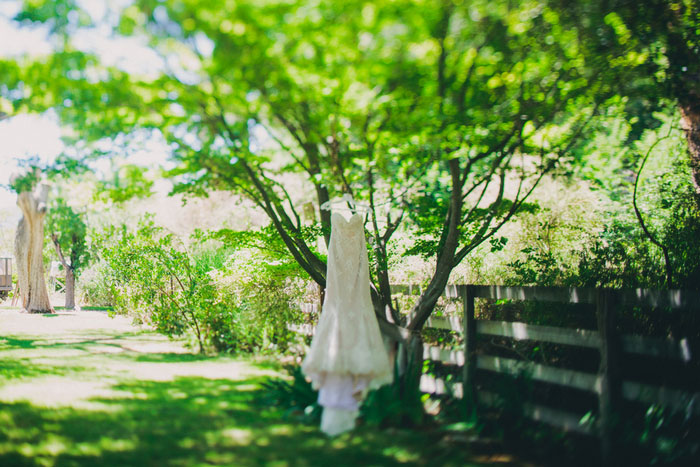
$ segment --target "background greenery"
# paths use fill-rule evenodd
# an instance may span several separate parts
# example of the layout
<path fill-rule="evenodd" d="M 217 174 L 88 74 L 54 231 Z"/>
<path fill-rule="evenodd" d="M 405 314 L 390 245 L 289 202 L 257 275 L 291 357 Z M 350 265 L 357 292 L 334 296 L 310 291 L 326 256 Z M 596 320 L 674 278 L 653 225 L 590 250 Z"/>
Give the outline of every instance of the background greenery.
<path fill-rule="evenodd" d="M 43 57 L 0 58 L 0 119 L 31 113 L 55 112 L 64 128 L 68 151 L 48 166 L 29 159 L 26 176 L 15 181 L 14 189 L 42 174 L 54 184 L 55 208 L 49 222 L 69 250 L 72 237 L 82 303 L 108 306 L 171 337 L 184 336 L 199 353 L 271 354 L 296 364 L 308 340 L 288 330 L 289 324 L 310 324 L 318 317 L 300 312 L 303 302 L 320 305 L 331 216 L 320 205 L 344 193 L 369 206 L 366 222 L 373 300 L 378 316 L 419 332 L 430 315 L 448 313 L 451 305 L 437 298 L 447 283 L 700 289 L 700 171 L 699 6 L 697 1 L 445 1 L 209 2 L 190 0 L 137 0 L 113 7 L 104 18 L 95 18 L 76 1 L 26 0 L 12 21 L 23 29 L 46 28 L 52 51 Z M 368 425 L 427 424 L 415 385 L 423 362 L 413 361 L 411 369 L 402 368 L 397 383 L 371 395 L 363 411 Z M 81 34 L 103 28 L 117 40 L 137 41 L 153 55 L 153 69 L 134 70 L 106 59 L 80 41 Z M 482 316 L 519 318 L 538 324 L 587 326 L 580 316 L 544 306 L 495 303 L 481 305 Z M 682 327 L 697 338 L 698 321 L 687 317 L 673 323 L 664 313 L 626 310 L 625 326 L 662 337 Z M 267 392 L 313 419 L 313 394 L 293 368 L 291 378 L 270 383 Z M 644 418 L 641 446 L 656 446 L 689 432 L 652 407 Z M 511 405 L 500 408 L 498 423 L 520 428 L 521 394 L 535 392 L 526 376 L 503 384 Z M 562 349 L 515 345 L 505 350 L 541 362 L 577 359 Z M 159 142 L 169 157 L 164 168 L 142 167 L 133 156 L 150 140 Z M 418 284 L 421 294 L 408 299 L 392 296 L 389 284 Z M 414 332 L 411 340 L 460 345 L 455 336 Z M 12 225 L 3 222 L 0 250 L 12 251 Z M 447 404 L 439 406 L 446 422 L 456 412 L 462 421 L 469 411 Z M 674 462 L 672 445 L 657 461 Z M 106 175 L 94 169 L 99 161 L 110 161 Z M 516 429 L 496 433 L 512 440 Z M 547 437 L 537 430 L 529 440 Z"/>

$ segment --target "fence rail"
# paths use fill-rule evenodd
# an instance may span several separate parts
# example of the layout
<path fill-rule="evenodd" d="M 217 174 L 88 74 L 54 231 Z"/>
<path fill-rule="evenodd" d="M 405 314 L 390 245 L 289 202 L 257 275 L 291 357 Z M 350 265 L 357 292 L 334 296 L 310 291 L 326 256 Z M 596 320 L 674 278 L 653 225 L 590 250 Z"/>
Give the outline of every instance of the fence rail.
<path fill-rule="evenodd" d="M 579 347 L 598 348 L 600 344 L 600 337 L 597 331 L 591 330 L 566 328 L 551 326 L 533 325 L 519 322 L 477 320 L 477 334 L 506 337 L 518 340 L 534 340 Z M 688 363 L 692 356 L 700 352 L 700 343 L 687 338 L 675 339 L 667 339 L 634 335 L 622 335 L 621 339 L 623 352 L 629 353 L 680 360 Z M 462 332 L 463 328 L 463 320 L 457 317 L 446 318 L 438 317 L 429 319 L 426 324 L 427 328 L 441 329 Z"/>

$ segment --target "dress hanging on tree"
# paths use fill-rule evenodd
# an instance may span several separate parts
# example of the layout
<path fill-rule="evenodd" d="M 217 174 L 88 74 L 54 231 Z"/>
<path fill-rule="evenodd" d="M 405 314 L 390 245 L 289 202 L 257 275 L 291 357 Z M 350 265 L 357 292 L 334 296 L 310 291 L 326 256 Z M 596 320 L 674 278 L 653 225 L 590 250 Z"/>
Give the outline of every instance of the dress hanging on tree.
<path fill-rule="evenodd" d="M 366 391 L 391 382 L 392 373 L 371 300 L 368 261 L 362 217 L 355 213 L 347 220 L 339 212 L 334 212 L 331 217 L 332 228 L 328 254 L 326 286 L 326 293 L 322 311 L 311 347 L 302 365 L 303 372 L 311 380 L 314 387 L 319 390 L 319 404 L 323 406 L 321 429 L 329 435 L 335 435 L 353 429 L 359 404 Z"/>

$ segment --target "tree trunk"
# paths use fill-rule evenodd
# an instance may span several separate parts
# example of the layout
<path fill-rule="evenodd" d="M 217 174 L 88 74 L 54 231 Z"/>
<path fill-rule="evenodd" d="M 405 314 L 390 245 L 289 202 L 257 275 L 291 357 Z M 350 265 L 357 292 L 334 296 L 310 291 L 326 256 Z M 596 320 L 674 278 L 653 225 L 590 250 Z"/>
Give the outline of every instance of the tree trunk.
<path fill-rule="evenodd" d="M 51 238 L 53 242 L 60 261 L 65 271 L 65 308 L 71 310 L 75 308 L 75 274 L 73 265 L 75 260 L 71 260 L 71 264 L 68 264 L 63 253 L 56 233 L 52 233 Z"/>
<path fill-rule="evenodd" d="M 454 158 L 448 161 L 452 182 L 452 189 L 450 205 L 446 217 L 442 236 L 444 240 L 443 245 L 438 257 L 435 272 L 425 291 L 421 295 L 411 311 L 412 317 L 407 327 L 410 331 L 420 331 L 435 307 L 438 300 L 443 293 L 455 264 L 455 254 L 459 244 L 460 225 L 462 217 L 463 197 L 462 191 L 463 183 L 460 177 L 460 167 L 458 159 Z"/>
<path fill-rule="evenodd" d="M 413 334 L 400 345 L 400 349 L 397 356 L 398 360 L 397 364 L 399 375 L 402 376 L 402 388 L 410 394 L 419 394 L 420 379 L 422 374 L 423 364 L 423 342 L 420 334 Z"/>
<path fill-rule="evenodd" d="M 50 303 L 44 276 L 43 254 L 44 232 L 44 221 L 46 213 L 46 199 L 48 195 L 48 185 L 40 185 L 35 192 L 28 191 L 19 193 L 17 203 L 22 211 L 23 215 L 19 222 L 15 240 L 15 255 L 17 263 L 18 282 L 23 311 L 31 313 L 50 313 L 54 311 Z"/>
<path fill-rule="evenodd" d="M 681 103 L 680 108 L 683 128 L 685 132 L 688 145 L 693 182 L 698 201 L 700 205 L 700 105 L 693 105 Z"/>
<path fill-rule="evenodd" d="M 71 310 L 75 308 L 75 276 L 73 271 L 70 267 L 65 269 L 66 274 L 65 279 L 65 309 Z"/>

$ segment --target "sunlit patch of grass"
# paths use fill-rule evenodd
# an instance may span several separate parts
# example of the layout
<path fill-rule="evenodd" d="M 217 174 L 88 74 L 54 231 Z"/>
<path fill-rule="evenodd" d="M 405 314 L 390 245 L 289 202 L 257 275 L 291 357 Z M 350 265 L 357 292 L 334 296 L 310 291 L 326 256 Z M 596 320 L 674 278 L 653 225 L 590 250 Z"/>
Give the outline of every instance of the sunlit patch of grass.
<path fill-rule="evenodd" d="M 410 451 L 404 447 L 392 446 L 382 450 L 383 455 L 394 458 L 398 461 L 404 463 L 418 461 L 420 457 L 419 453 Z"/>
<path fill-rule="evenodd" d="M 208 357 L 172 351 L 179 344 L 133 328 L 96 328 L 79 314 L 73 317 L 60 316 L 43 322 L 59 322 L 63 329 L 44 336 L 33 328 L 36 319 L 31 316 L 23 333 L 20 325 L 21 317 L 10 316 L 14 331 L 0 342 L 0 465 L 179 465 L 184 466 L 210 464 L 245 466 L 274 465 L 316 466 L 469 465 L 469 454 L 462 449 L 445 449 L 434 434 L 405 431 L 386 432 L 366 426 L 336 438 L 327 438 L 317 427 L 284 419 L 282 409 L 269 405 L 261 384 L 272 376 L 280 377 L 277 364 L 226 357 Z M 67 319 L 83 320 L 76 331 L 68 326 Z M 103 317 L 96 317 L 96 323 L 110 323 Z"/>
<path fill-rule="evenodd" d="M 98 443 L 99 451 L 130 451 L 134 449 L 138 444 L 137 440 L 131 439 L 125 439 L 123 438 L 117 439 L 106 437 L 101 437 Z"/>
<path fill-rule="evenodd" d="M 275 435 L 289 436 L 293 434 L 295 430 L 294 430 L 292 426 L 288 425 L 273 425 L 269 427 L 270 434 L 271 433 Z"/>
<path fill-rule="evenodd" d="M 250 429 L 232 428 L 221 431 L 221 435 L 223 438 L 227 438 L 231 440 L 236 444 L 247 444 L 251 442 L 253 434 Z"/>
<path fill-rule="evenodd" d="M 95 397 L 113 398 L 119 396 L 119 392 L 113 390 L 109 380 L 95 381 L 79 381 L 67 378 L 51 376 L 23 380 L 19 382 L 0 387 L 0 400 L 8 402 L 27 401 L 39 407 L 78 407 L 93 410 L 104 410 L 104 404 L 99 404 L 95 401 Z"/>

